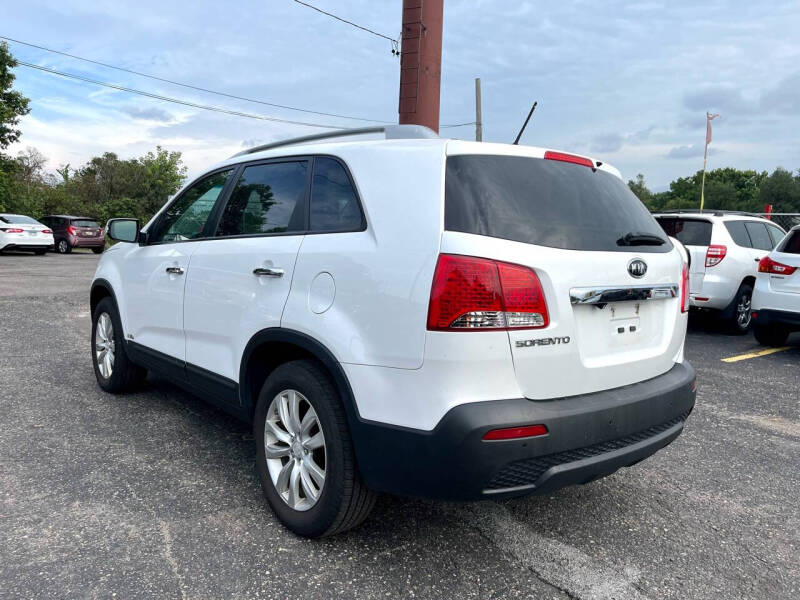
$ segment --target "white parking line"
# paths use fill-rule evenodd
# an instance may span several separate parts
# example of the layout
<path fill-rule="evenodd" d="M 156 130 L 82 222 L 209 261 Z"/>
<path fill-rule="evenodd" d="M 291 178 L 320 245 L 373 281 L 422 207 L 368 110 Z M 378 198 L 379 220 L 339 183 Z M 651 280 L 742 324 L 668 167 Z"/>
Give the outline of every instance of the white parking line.
<path fill-rule="evenodd" d="M 476 527 L 499 548 L 512 554 L 514 558 L 535 573 L 541 579 L 577 599 L 641 600 L 647 598 L 633 585 L 639 574 L 635 568 L 627 568 L 622 572 L 589 556 L 578 549 L 551 538 L 540 535 L 515 518 L 503 505 L 493 502 L 483 502 L 466 506 L 472 517 L 471 525 Z"/>

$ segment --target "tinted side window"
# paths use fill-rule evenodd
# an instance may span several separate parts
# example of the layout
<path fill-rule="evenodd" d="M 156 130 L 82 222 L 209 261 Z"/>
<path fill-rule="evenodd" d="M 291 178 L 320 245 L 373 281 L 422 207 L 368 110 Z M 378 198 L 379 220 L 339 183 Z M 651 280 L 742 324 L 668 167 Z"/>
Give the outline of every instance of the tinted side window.
<path fill-rule="evenodd" d="M 344 168 L 339 162 L 333 159 L 324 157 L 317 157 L 314 162 L 311 202 L 310 227 L 312 231 L 352 231 L 362 229 L 362 217 L 356 193 Z"/>
<path fill-rule="evenodd" d="M 764 224 L 757 222 L 751 222 L 749 221 L 744 224 L 751 239 L 753 248 L 764 250 L 770 250 L 773 248 L 773 244 Z"/>
<path fill-rule="evenodd" d="M 781 241 L 786 234 L 778 227 L 770 225 L 767 225 L 767 229 L 773 243 L 773 247 Z"/>
<path fill-rule="evenodd" d="M 306 227 L 305 218 L 305 202 L 308 183 L 309 161 L 293 161 L 249 166 L 244 169 L 221 216 L 216 235 L 223 236 L 304 231 Z"/>
<path fill-rule="evenodd" d="M 725 226 L 736 245 L 742 247 L 751 248 L 752 246 L 751 241 L 746 229 L 743 221 L 730 221 L 724 223 Z"/>
<path fill-rule="evenodd" d="M 785 241 L 781 245 L 777 250 L 784 253 L 795 254 L 800 254 L 800 230 L 795 230 L 787 236 Z"/>
<path fill-rule="evenodd" d="M 703 220 L 661 217 L 657 219 L 658 222 L 667 234 L 677 239 L 685 245 L 702 246 L 707 246 L 711 244 L 712 228 L 712 223 Z"/>
<path fill-rule="evenodd" d="M 232 169 L 210 175 L 200 180 L 187 189 L 179 198 L 168 207 L 162 216 L 151 240 L 153 242 L 165 242 L 191 240 L 202 236 L 208 218 L 228 179 L 232 173 Z"/>

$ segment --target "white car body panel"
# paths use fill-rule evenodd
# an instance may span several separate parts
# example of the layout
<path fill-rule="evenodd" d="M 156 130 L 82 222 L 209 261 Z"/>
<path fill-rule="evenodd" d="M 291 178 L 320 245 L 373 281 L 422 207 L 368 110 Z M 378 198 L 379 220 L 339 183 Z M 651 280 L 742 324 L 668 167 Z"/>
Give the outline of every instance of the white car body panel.
<path fill-rule="evenodd" d="M 23 246 L 27 249 L 36 248 L 45 248 L 54 246 L 54 239 L 52 233 L 42 233 L 46 230 L 50 229 L 43 224 L 39 223 L 5 223 L 0 220 L 0 251 L 7 247 L 16 246 Z M 2 213 L 0 217 L 6 216 L 10 218 L 24 216 Z M 18 232 L 3 231 L 3 229 L 22 229 Z"/>
<path fill-rule="evenodd" d="M 789 235 L 800 236 L 800 229 L 794 228 L 769 256 L 773 261 L 798 269 L 790 275 L 782 275 L 771 273 L 758 273 L 753 298 L 753 311 L 768 309 L 796 313 L 800 314 L 800 254 L 780 251 Z"/>

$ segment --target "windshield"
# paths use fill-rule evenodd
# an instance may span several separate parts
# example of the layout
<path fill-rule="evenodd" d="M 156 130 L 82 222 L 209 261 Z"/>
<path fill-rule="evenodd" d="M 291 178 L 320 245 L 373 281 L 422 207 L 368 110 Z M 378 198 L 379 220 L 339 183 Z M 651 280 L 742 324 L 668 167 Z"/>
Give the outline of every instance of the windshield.
<path fill-rule="evenodd" d="M 446 166 L 445 229 L 564 249 L 594 251 L 655 252 L 668 252 L 672 247 L 661 229 L 649 212 L 622 180 L 612 174 L 573 164 L 535 158 L 493 155 L 461 155 L 448 157 Z"/>
<path fill-rule="evenodd" d="M 16 215 L 4 215 L 0 217 L 1 220 L 7 223 L 20 224 L 41 224 L 32 218 L 26 216 Z"/>

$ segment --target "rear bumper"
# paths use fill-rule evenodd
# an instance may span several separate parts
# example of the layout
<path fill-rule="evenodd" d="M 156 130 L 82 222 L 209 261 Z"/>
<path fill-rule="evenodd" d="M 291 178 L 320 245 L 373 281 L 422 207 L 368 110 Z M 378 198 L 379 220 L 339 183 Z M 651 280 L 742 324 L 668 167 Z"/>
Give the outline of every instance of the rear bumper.
<path fill-rule="evenodd" d="M 23 243 L 10 243 L 3 246 L 0 250 L 4 251 L 11 250 L 25 251 L 49 249 L 53 249 L 54 245 L 52 240 L 50 241 L 35 241 Z"/>
<path fill-rule="evenodd" d="M 450 500 L 471 500 L 550 492 L 563 486 L 591 481 L 646 458 L 676 439 L 695 403 L 695 372 L 689 363 L 678 363 L 669 372 L 650 380 L 608 391 L 545 401 L 532 401 L 524 398 L 462 404 L 450 410 L 433 431 L 414 430 L 361 421 L 353 431 L 358 463 L 366 484 L 376 490 L 399 494 Z M 549 430 L 546 436 L 518 440 L 484 441 L 483 436 L 491 429 L 544 423 Z"/>
<path fill-rule="evenodd" d="M 762 327 L 769 327 L 775 325 L 783 326 L 793 331 L 800 331 L 800 312 L 787 311 L 768 309 L 758 309 L 753 311 L 753 321 L 755 325 Z"/>
<path fill-rule="evenodd" d="M 105 238 L 102 236 L 86 238 L 88 237 L 69 236 L 68 238 L 70 245 L 74 248 L 97 247 L 101 247 L 105 246 Z"/>

